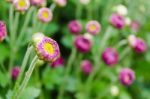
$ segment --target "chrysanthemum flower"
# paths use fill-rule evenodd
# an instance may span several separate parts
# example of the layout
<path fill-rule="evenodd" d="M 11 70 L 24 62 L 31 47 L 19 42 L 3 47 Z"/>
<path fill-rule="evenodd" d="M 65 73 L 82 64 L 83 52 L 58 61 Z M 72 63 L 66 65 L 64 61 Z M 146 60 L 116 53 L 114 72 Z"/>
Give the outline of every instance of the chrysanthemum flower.
<path fill-rule="evenodd" d="M 0 21 L 0 42 L 4 40 L 7 35 L 7 31 L 5 23 L 2 21 Z"/>
<path fill-rule="evenodd" d="M 84 60 L 82 61 L 81 62 L 81 67 L 82 71 L 86 74 L 90 74 L 92 71 L 92 67 L 93 67 L 91 62 L 88 60 Z"/>
<path fill-rule="evenodd" d="M 28 0 L 14 0 L 13 3 L 16 9 L 17 10 L 23 12 L 27 10 L 30 6 L 30 1 Z"/>
<path fill-rule="evenodd" d="M 81 31 L 82 30 L 82 26 L 80 22 L 76 20 L 72 20 L 74 21 L 69 22 L 68 27 L 69 31 L 74 34 L 79 34 Z"/>
<path fill-rule="evenodd" d="M 60 52 L 59 47 L 56 41 L 52 39 L 47 37 L 43 37 L 41 41 L 39 41 L 36 45 L 36 50 L 37 54 L 39 57 L 39 59 L 50 62 L 54 62 L 56 60 L 60 57 Z"/>
<path fill-rule="evenodd" d="M 118 29 L 122 29 L 125 25 L 125 21 L 124 17 L 116 13 L 112 14 L 109 20 L 111 25 Z"/>
<path fill-rule="evenodd" d="M 67 2 L 67 0 L 54 0 L 54 1 L 56 4 L 57 5 L 61 7 L 62 7 L 66 6 Z"/>
<path fill-rule="evenodd" d="M 38 19 L 43 22 L 46 23 L 50 22 L 52 20 L 53 16 L 52 12 L 49 8 L 43 7 L 44 8 L 40 8 L 38 12 Z"/>
<path fill-rule="evenodd" d="M 132 21 L 130 25 L 130 28 L 133 30 L 131 31 L 137 32 L 140 28 L 140 23 L 137 21 Z"/>
<path fill-rule="evenodd" d="M 11 71 L 11 76 L 12 80 L 16 80 L 19 75 L 20 71 L 20 67 L 16 66 L 17 67 L 13 67 Z"/>
<path fill-rule="evenodd" d="M 83 52 L 81 53 L 85 53 L 89 52 L 92 46 L 92 44 L 90 40 L 81 35 L 79 37 L 78 35 L 75 39 L 74 44 L 78 51 Z"/>
<path fill-rule="evenodd" d="M 118 57 L 119 59 L 117 51 L 115 49 L 111 48 L 106 48 L 102 54 L 102 59 L 105 63 L 106 64 L 112 66 L 110 65 L 114 65 L 118 63 Z"/>
<path fill-rule="evenodd" d="M 45 5 L 46 1 L 47 0 L 30 0 L 31 4 L 35 6 L 41 6 Z"/>
<path fill-rule="evenodd" d="M 144 40 L 133 35 L 131 35 L 128 37 L 128 41 L 131 47 L 135 49 L 134 50 L 138 53 L 141 53 L 146 51 L 147 50 L 147 46 L 144 41 Z"/>
<path fill-rule="evenodd" d="M 119 74 L 119 79 L 122 84 L 126 86 L 128 86 L 132 84 L 135 79 L 135 74 L 133 70 L 129 68 L 125 68 L 121 70 Z"/>
<path fill-rule="evenodd" d="M 65 65 L 64 64 L 64 58 L 61 57 L 59 58 L 50 64 L 51 67 L 55 68 L 61 66 Z"/>
<path fill-rule="evenodd" d="M 86 25 L 86 31 L 91 34 L 94 35 L 98 34 L 101 30 L 101 26 L 98 21 L 91 20 L 93 21 L 89 21 Z"/>

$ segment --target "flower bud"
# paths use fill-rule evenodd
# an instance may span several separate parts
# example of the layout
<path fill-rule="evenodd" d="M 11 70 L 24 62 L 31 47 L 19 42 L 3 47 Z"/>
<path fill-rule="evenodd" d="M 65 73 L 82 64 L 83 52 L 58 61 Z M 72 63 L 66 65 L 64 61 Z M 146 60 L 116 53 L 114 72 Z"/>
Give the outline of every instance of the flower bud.
<path fill-rule="evenodd" d="M 44 36 L 45 38 L 45 35 L 44 34 L 39 32 L 40 33 L 35 33 L 32 37 L 32 41 L 34 45 L 35 45 L 43 39 Z"/>
<path fill-rule="evenodd" d="M 125 20 L 125 24 L 128 26 L 132 25 L 131 24 L 131 19 L 128 17 L 126 17 Z"/>
<path fill-rule="evenodd" d="M 82 26 L 79 21 L 75 20 L 74 20 L 70 22 L 69 21 L 68 27 L 69 31 L 74 34 L 75 34 L 75 35 L 80 33 L 82 30 Z"/>
<path fill-rule="evenodd" d="M 140 23 L 137 21 L 132 21 L 130 27 L 132 30 L 132 31 L 136 32 L 139 31 L 140 27 Z"/>
<path fill-rule="evenodd" d="M 81 36 L 77 36 L 75 39 L 74 44 L 78 51 L 83 52 L 81 53 L 86 53 L 90 51 L 92 46 L 91 41 L 83 36 L 79 35 Z"/>
<path fill-rule="evenodd" d="M 4 40 L 5 39 L 7 35 L 7 31 L 5 23 L 2 21 L 0 21 L 0 42 Z"/>
<path fill-rule="evenodd" d="M 50 66 L 54 68 L 61 66 L 65 65 L 64 64 L 64 58 L 61 57 L 59 58 L 53 62 L 52 63 Z"/>
<path fill-rule="evenodd" d="M 125 21 L 124 17 L 118 14 L 115 13 L 111 15 L 110 20 L 109 20 L 111 25 L 118 29 L 122 29 L 125 25 Z"/>
<path fill-rule="evenodd" d="M 93 67 L 91 62 L 88 60 L 84 60 L 81 62 L 81 66 L 83 73 L 88 74 L 90 74 L 92 71 L 92 67 Z"/>
<path fill-rule="evenodd" d="M 117 6 L 116 5 L 115 12 L 117 13 L 122 16 L 123 16 L 127 15 L 128 11 L 126 7 L 127 6 L 125 6 L 121 4 Z"/>
<path fill-rule="evenodd" d="M 110 65 L 114 65 L 118 63 L 118 58 L 119 60 L 118 55 L 118 54 L 115 49 L 111 48 L 106 48 L 102 54 L 102 59 L 105 63 L 106 64 L 112 66 Z"/>
<path fill-rule="evenodd" d="M 132 84 L 135 79 L 135 75 L 133 70 L 128 68 L 125 68 L 121 70 L 119 74 L 119 79 L 122 84 L 126 86 L 128 86 Z"/>
<path fill-rule="evenodd" d="M 11 76 L 12 80 L 16 80 L 18 78 L 20 71 L 20 67 L 16 67 L 18 66 L 14 67 L 13 67 L 11 71 Z"/>
<path fill-rule="evenodd" d="M 47 0 L 30 0 L 31 4 L 35 6 L 41 6 L 45 5 L 46 1 Z"/>
<path fill-rule="evenodd" d="M 118 96 L 119 92 L 119 88 L 116 86 L 111 86 L 110 91 L 110 92 L 112 95 L 113 96 Z"/>
<path fill-rule="evenodd" d="M 54 0 L 54 1 L 56 4 L 57 5 L 61 7 L 62 7 L 66 6 L 67 2 L 67 0 Z"/>

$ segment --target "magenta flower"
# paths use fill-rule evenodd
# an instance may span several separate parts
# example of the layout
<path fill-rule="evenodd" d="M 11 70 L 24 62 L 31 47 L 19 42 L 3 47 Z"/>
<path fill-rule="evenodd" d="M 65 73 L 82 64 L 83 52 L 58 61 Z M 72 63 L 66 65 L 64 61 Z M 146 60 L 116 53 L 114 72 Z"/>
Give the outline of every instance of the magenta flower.
<path fill-rule="evenodd" d="M 31 4 L 35 6 L 41 6 L 45 4 L 46 2 L 46 0 L 30 0 Z"/>
<path fill-rule="evenodd" d="M 125 68 L 121 70 L 119 74 L 119 79 L 122 84 L 126 86 L 128 86 L 132 84 L 135 79 L 135 74 L 133 70 L 128 68 Z"/>
<path fill-rule="evenodd" d="M 42 8 L 40 8 L 38 12 L 38 19 L 42 22 L 47 23 L 51 21 L 53 17 L 52 11 L 48 8 L 44 7 Z"/>
<path fill-rule="evenodd" d="M 67 0 L 54 0 L 54 1 L 58 6 L 62 7 L 66 6 L 67 2 Z"/>
<path fill-rule="evenodd" d="M 132 48 L 134 48 L 134 49 L 137 53 L 141 53 L 146 51 L 147 50 L 147 46 L 144 41 L 144 40 L 133 35 L 130 35 L 128 38 L 129 43 Z"/>
<path fill-rule="evenodd" d="M 110 65 L 114 65 L 118 63 L 118 58 L 119 60 L 118 55 L 118 54 L 115 49 L 111 48 L 106 48 L 102 54 L 102 59 L 105 63 L 106 64 L 112 66 Z"/>
<path fill-rule="evenodd" d="M 60 52 L 59 47 L 56 41 L 52 39 L 47 37 L 43 37 L 41 41 L 39 41 L 36 45 L 36 50 L 37 54 L 39 57 L 39 59 L 50 62 L 54 62 L 56 60 L 60 57 Z"/>
<path fill-rule="evenodd" d="M 81 66 L 83 73 L 88 74 L 90 74 L 92 71 L 92 67 L 93 67 L 92 63 L 88 60 L 84 60 L 81 62 Z"/>
<path fill-rule="evenodd" d="M 99 22 L 98 21 L 92 20 L 93 21 L 89 21 L 86 25 L 86 31 L 91 34 L 94 35 L 98 34 L 101 30 L 101 26 Z"/>
<path fill-rule="evenodd" d="M 14 67 L 13 67 L 11 71 L 11 76 L 12 80 L 16 80 L 19 75 L 20 71 L 20 67 L 16 67 L 18 66 Z"/>
<path fill-rule="evenodd" d="M 77 36 L 75 39 L 74 44 L 78 51 L 83 52 L 81 53 L 85 53 L 89 52 L 92 46 L 92 45 L 91 41 L 83 36 L 79 35 L 81 36 Z"/>
<path fill-rule="evenodd" d="M 30 6 L 30 1 L 28 0 L 13 0 L 13 3 L 17 11 L 19 11 L 23 12 L 27 10 Z"/>
<path fill-rule="evenodd" d="M 109 20 L 112 25 L 113 26 L 118 29 L 122 29 L 125 25 L 125 21 L 124 17 L 118 14 L 114 13 L 113 13 L 110 18 L 110 20 Z"/>
<path fill-rule="evenodd" d="M 74 34 L 79 34 L 82 30 L 82 26 L 79 21 L 75 20 L 74 20 L 70 22 L 69 21 L 68 27 L 69 31 Z"/>
<path fill-rule="evenodd" d="M 53 62 L 52 62 L 50 66 L 54 68 L 61 66 L 65 65 L 64 64 L 64 58 L 60 57 L 62 58 L 59 58 Z"/>
<path fill-rule="evenodd" d="M 0 21 L 0 42 L 4 40 L 7 35 L 7 31 L 5 23 L 2 21 Z"/>
<path fill-rule="evenodd" d="M 137 32 L 140 28 L 140 23 L 137 21 L 132 21 L 130 26 L 132 30 L 132 31 Z"/>

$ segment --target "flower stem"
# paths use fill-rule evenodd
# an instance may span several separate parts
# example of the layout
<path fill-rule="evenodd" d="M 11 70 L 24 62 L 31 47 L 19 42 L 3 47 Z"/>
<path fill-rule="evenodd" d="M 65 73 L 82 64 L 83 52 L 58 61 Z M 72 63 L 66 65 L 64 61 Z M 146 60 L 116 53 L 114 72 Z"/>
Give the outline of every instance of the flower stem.
<path fill-rule="evenodd" d="M 19 89 L 19 85 L 22 77 L 25 70 L 25 68 L 27 64 L 29 57 L 32 51 L 32 47 L 33 49 L 32 45 L 31 47 L 28 47 L 28 48 L 25 55 L 21 66 L 21 70 L 18 78 L 15 84 L 13 93 L 14 93 L 15 96 L 18 89 Z"/>
<path fill-rule="evenodd" d="M 64 93 L 64 89 L 68 76 L 68 75 L 71 70 L 73 61 L 74 61 L 76 55 L 76 51 L 77 52 L 75 48 L 73 46 L 71 54 L 68 61 L 66 69 L 64 76 L 64 79 L 60 87 L 59 92 L 57 99 L 62 99 Z"/>
<path fill-rule="evenodd" d="M 55 7 L 56 9 L 56 4 L 54 3 L 52 3 L 49 8 L 52 10 L 50 11 L 54 11 Z"/>
<path fill-rule="evenodd" d="M 38 59 L 38 58 L 39 57 L 35 56 L 30 65 L 30 66 L 25 75 L 25 77 L 22 83 L 21 84 L 20 88 L 19 89 L 16 93 L 18 94 L 16 95 L 11 99 L 19 99 L 19 98 L 27 85 L 33 71 L 36 65 L 36 63 Z"/>

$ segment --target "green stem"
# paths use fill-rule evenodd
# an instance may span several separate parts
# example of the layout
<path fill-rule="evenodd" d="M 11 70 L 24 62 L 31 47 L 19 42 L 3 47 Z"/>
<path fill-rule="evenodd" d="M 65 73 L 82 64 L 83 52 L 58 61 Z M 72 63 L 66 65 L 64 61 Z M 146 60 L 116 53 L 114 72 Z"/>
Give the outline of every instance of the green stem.
<path fill-rule="evenodd" d="M 54 11 L 55 7 L 56 9 L 56 4 L 54 3 L 52 3 L 49 8 L 52 10 L 50 11 Z"/>
<path fill-rule="evenodd" d="M 77 3 L 76 7 L 77 5 L 76 12 L 76 19 L 80 19 L 82 15 L 82 5 L 77 2 Z"/>
<path fill-rule="evenodd" d="M 25 20 L 25 21 L 20 32 L 17 40 L 17 44 L 20 45 L 20 43 L 24 35 L 26 29 L 30 21 L 30 20 L 32 13 L 33 9 L 34 10 L 32 6 L 27 13 Z"/>
<path fill-rule="evenodd" d="M 124 45 L 126 45 L 128 43 L 126 39 L 125 40 L 121 40 L 114 48 L 118 49 Z"/>
<path fill-rule="evenodd" d="M 21 84 L 20 88 L 19 89 L 16 93 L 18 94 L 14 96 L 15 97 L 11 99 L 19 99 L 19 98 L 27 85 L 29 80 L 36 65 L 36 63 L 38 59 L 38 58 L 39 57 L 35 56 L 30 65 L 30 66 L 25 75 L 25 77 L 22 83 Z"/>
<path fill-rule="evenodd" d="M 16 94 L 15 91 L 16 93 L 19 88 L 19 85 L 21 81 L 21 79 L 25 70 L 25 68 L 27 64 L 29 57 L 32 51 L 32 47 L 33 49 L 32 45 L 31 47 L 28 47 L 28 48 L 25 55 L 21 66 L 21 70 L 18 78 L 15 84 L 13 92 L 15 93 L 13 94 Z"/>
<path fill-rule="evenodd" d="M 73 61 L 74 61 L 76 54 L 76 50 L 73 46 L 71 54 L 68 61 L 66 69 L 64 76 L 64 80 L 61 85 L 59 91 L 59 93 L 57 99 L 62 99 L 64 93 L 64 89 L 68 76 L 68 75 L 71 70 Z"/>
<path fill-rule="evenodd" d="M 118 61 L 121 61 L 131 49 L 128 47 L 127 48 L 126 47 L 120 55 L 120 60 Z"/>

